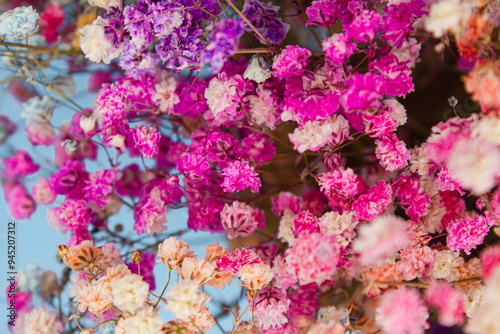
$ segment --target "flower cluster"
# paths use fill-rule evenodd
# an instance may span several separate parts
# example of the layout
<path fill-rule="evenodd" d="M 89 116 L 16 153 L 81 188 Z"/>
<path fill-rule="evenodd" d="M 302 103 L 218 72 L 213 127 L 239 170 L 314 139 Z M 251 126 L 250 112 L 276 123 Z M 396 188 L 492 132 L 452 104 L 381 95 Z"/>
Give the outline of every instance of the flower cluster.
<path fill-rule="evenodd" d="M 305 2 L 206 0 L 155 1 L 90 0 L 85 2 L 54 1 L 23 7 L 10 6 L 0 17 L 2 64 L 9 70 L 8 91 L 23 104 L 19 113 L 0 116 L 1 184 L 9 214 L 18 221 L 30 219 L 52 227 L 65 238 L 57 251 L 66 268 L 61 275 L 32 266 L 22 271 L 18 282 L 9 286 L 8 302 L 16 304 L 17 324 L 10 324 L 11 333 L 116 333 L 228 333 L 277 334 L 353 333 L 422 334 L 439 326 L 458 326 L 465 334 L 500 333 L 498 299 L 500 288 L 500 218 L 500 69 L 498 37 L 500 6 L 499 1 L 425 0 L 390 1 L 320 0 Z M 79 102 L 80 85 L 86 78 L 92 99 Z M 17 147 L 24 134 L 31 147 Z M 162 318 L 160 309 L 169 313 L 169 322 Z"/>

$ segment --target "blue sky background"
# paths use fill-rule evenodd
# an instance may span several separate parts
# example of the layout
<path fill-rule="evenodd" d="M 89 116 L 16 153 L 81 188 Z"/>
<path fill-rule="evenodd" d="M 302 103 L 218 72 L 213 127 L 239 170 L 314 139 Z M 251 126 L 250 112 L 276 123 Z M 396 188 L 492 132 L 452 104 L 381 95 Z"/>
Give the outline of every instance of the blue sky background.
<path fill-rule="evenodd" d="M 59 276 L 65 266 L 57 261 L 57 246 L 68 241 L 70 235 L 64 235 L 59 231 L 54 229 L 48 224 L 46 216 L 48 208 L 59 205 L 63 201 L 63 196 L 58 196 L 55 203 L 50 206 L 39 206 L 30 219 L 16 222 L 16 270 L 20 270 L 31 264 L 41 264 L 45 270 L 55 271 Z M 47 176 L 54 172 L 55 168 L 51 162 L 54 155 L 53 147 L 48 148 L 44 146 L 33 147 L 27 140 L 27 134 L 24 130 L 25 122 L 20 116 L 22 109 L 22 103 L 16 100 L 6 91 L 7 86 L 3 86 L 0 97 L 0 115 L 7 115 L 18 127 L 17 131 L 0 146 L 0 157 L 10 156 L 14 150 L 26 149 L 36 163 L 41 165 L 40 172 L 25 178 L 27 190 L 31 193 L 32 184 L 42 176 Z M 5 289 L 7 285 L 7 223 L 14 220 L 10 215 L 4 199 L 4 192 L 0 189 L 0 249 L 0 267 L 3 273 L 0 295 L 0 308 L 5 312 L 6 300 Z M 180 237 L 189 243 L 197 255 L 204 256 L 204 247 L 216 240 L 227 248 L 227 243 L 222 235 L 213 235 L 209 233 L 191 231 Z M 91 107 L 95 94 L 87 91 L 88 74 L 83 73 L 74 75 L 78 90 L 73 100 L 83 107 Z M 187 209 L 169 210 L 167 217 L 167 230 L 164 235 L 186 228 Z M 234 300 L 240 293 L 239 280 L 235 279 L 231 285 L 219 293 L 213 288 L 205 289 L 206 293 L 228 303 Z M 124 223 L 125 231 L 131 231 L 133 223 L 133 214 L 125 205 L 112 221 Z M 53 124 L 58 125 L 70 120 L 75 112 L 63 107 L 56 107 L 53 117 Z M 157 293 L 160 293 L 168 277 L 168 270 L 161 264 L 157 264 L 155 269 Z M 86 161 L 87 171 L 92 172 L 102 167 L 109 168 L 104 152 L 100 151 L 96 162 Z M 232 321 L 231 317 L 226 316 L 221 322 L 226 331 L 230 331 Z M 161 311 L 162 318 L 166 321 L 171 319 L 171 314 Z M 6 317 L 2 317 L 0 328 L 6 328 Z M 0 66 L 0 79 L 11 73 L 4 72 Z M 219 313 L 210 302 L 209 308 L 213 314 Z M 58 71 L 47 71 L 46 76 L 55 76 Z M 122 168 L 133 160 L 122 160 Z M 220 329 L 216 327 L 209 333 L 220 333 Z M 41 93 L 45 94 L 44 89 L 38 89 Z M 64 67 L 62 63 L 58 62 L 59 66 Z M 242 306 L 247 306 L 245 301 Z"/>

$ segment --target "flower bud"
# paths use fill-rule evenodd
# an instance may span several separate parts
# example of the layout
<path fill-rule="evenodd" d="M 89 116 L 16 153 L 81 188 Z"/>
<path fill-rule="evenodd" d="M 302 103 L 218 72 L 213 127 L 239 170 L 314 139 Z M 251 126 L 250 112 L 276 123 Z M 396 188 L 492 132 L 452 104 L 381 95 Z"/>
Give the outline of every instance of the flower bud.
<path fill-rule="evenodd" d="M 58 252 L 59 256 L 63 257 L 67 255 L 69 252 L 69 251 L 66 245 L 62 244 L 61 243 L 58 247 Z"/>
<path fill-rule="evenodd" d="M 133 253 L 131 257 L 133 262 L 133 263 L 138 264 L 141 260 L 141 255 L 140 251 L 137 251 Z"/>
<path fill-rule="evenodd" d="M 84 133 L 88 134 L 94 130 L 96 125 L 96 121 L 93 117 L 89 116 L 90 117 L 83 116 L 80 118 L 80 122 L 79 124 Z"/>

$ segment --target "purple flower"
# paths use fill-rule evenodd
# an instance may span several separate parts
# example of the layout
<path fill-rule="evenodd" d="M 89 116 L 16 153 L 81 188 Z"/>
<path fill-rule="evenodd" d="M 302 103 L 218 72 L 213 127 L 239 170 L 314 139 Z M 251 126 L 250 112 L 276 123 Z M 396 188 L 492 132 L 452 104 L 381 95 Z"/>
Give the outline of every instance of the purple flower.
<path fill-rule="evenodd" d="M 136 6 L 126 6 L 123 12 L 125 19 L 125 27 L 129 32 L 132 38 L 132 42 L 138 45 L 146 45 L 150 44 L 154 41 L 155 37 L 153 34 L 153 27 L 148 18 L 150 15 L 148 8 L 147 0 L 140 0 Z"/>
<path fill-rule="evenodd" d="M 272 44 L 278 44 L 282 42 L 290 28 L 289 24 L 283 22 L 281 18 L 278 16 L 279 6 L 274 6 L 271 1 L 267 4 L 258 0 L 246 0 L 242 10 L 243 15 L 245 15 L 256 29 Z M 249 25 L 245 24 L 245 30 L 249 32 L 253 31 Z M 257 35 L 258 40 L 264 43 L 258 35 Z"/>
<path fill-rule="evenodd" d="M 226 59 L 232 56 L 237 49 L 239 40 L 244 33 L 242 21 L 228 18 L 216 22 L 208 29 L 212 30 L 209 37 L 209 43 L 201 54 L 201 58 L 200 62 L 202 65 L 206 64 L 210 64 L 211 70 L 214 73 L 218 73 L 222 68 Z"/>

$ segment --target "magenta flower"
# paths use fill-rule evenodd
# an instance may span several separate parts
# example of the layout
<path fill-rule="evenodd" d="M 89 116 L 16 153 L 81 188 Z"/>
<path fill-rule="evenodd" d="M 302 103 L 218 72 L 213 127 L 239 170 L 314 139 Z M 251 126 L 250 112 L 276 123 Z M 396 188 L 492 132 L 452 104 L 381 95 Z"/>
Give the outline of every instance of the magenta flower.
<path fill-rule="evenodd" d="M 225 192 L 241 191 L 248 188 L 253 192 L 256 193 L 258 192 L 261 185 L 261 181 L 258 175 L 254 170 L 254 167 L 250 166 L 248 161 L 244 160 L 242 161 L 235 161 L 230 163 L 227 167 L 223 169 L 221 175 L 224 176 L 224 181 L 221 185 L 224 189 Z"/>
<path fill-rule="evenodd" d="M 134 131 L 132 132 L 134 141 L 135 148 L 139 149 L 144 157 L 150 159 L 154 156 L 158 154 L 158 144 L 160 140 L 160 134 L 158 130 L 153 127 L 149 129 L 146 125 L 141 126 L 137 125 Z"/>

